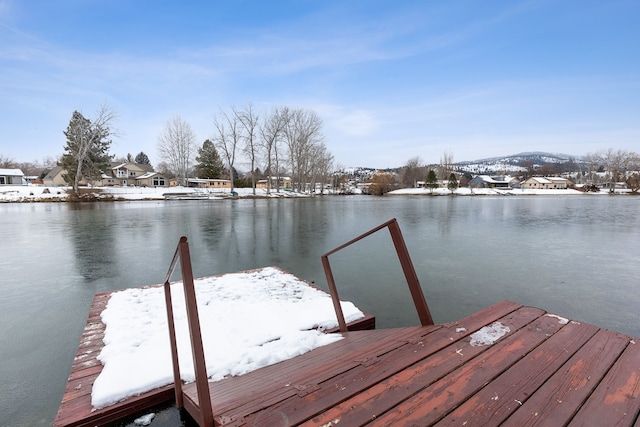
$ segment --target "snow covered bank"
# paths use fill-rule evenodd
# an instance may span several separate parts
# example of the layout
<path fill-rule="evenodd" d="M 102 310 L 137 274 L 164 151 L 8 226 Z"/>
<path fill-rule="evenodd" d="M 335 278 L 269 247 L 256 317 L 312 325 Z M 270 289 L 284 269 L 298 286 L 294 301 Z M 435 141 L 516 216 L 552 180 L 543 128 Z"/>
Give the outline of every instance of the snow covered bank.
<path fill-rule="evenodd" d="M 187 193 L 196 196 L 210 195 L 209 199 L 222 199 L 231 197 L 229 191 L 222 192 L 217 190 L 209 192 L 204 189 L 181 187 L 159 188 L 135 187 L 95 187 L 91 189 L 82 188 L 83 191 L 96 190 L 96 199 L 113 200 L 165 200 L 165 194 Z M 68 191 L 70 187 L 54 187 L 30 186 L 0 186 L 0 202 L 35 202 L 66 201 L 68 197 Z M 453 194 L 467 196 L 472 195 L 498 196 L 513 195 L 579 195 L 592 194 L 609 195 L 608 191 L 603 190 L 598 193 L 586 193 L 576 190 L 567 189 L 549 190 L 517 189 L 508 190 L 495 188 L 471 189 L 465 187 L 456 189 Z M 239 198 L 277 198 L 310 197 L 310 194 L 284 191 L 278 192 L 272 190 L 268 195 L 265 189 L 256 189 L 255 196 L 251 188 L 234 188 Z M 416 188 L 407 188 L 391 191 L 386 195 L 432 195 L 443 196 L 452 194 L 450 190 L 443 188 L 434 189 Z M 617 191 L 617 195 L 626 191 Z"/>
<path fill-rule="evenodd" d="M 264 366 L 279 362 L 341 339 L 340 334 L 326 334 L 313 328 L 326 329 L 338 326 L 330 295 L 277 268 L 270 267 L 253 271 L 196 279 L 195 284 L 208 376 L 214 381 L 232 375 L 241 375 Z M 96 408 L 107 406 L 123 399 L 173 382 L 173 374 L 163 286 L 136 288 L 114 292 L 101 316 L 106 326 L 103 349 L 98 357 L 104 367 L 94 384 L 92 392 L 92 405 Z M 188 330 L 182 283 L 172 285 L 181 375 L 185 381 L 195 381 Z M 361 319 L 365 315 L 350 302 L 342 302 L 346 323 Z"/>
<path fill-rule="evenodd" d="M 453 194 L 464 196 L 482 195 L 495 196 L 511 196 L 534 195 L 561 195 L 610 194 L 606 191 L 601 191 L 598 193 L 585 193 L 577 190 L 569 189 L 511 189 L 489 188 L 480 188 L 471 190 L 470 188 L 465 187 L 454 190 Z M 391 191 L 386 195 L 426 195 L 443 196 L 452 194 L 451 190 L 444 188 L 431 189 L 421 188 L 408 188 Z"/>
<path fill-rule="evenodd" d="M 90 188 L 82 187 L 80 192 L 87 193 L 93 191 L 96 199 L 113 200 L 165 200 L 165 194 L 187 193 L 196 196 L 208 195 L 211 199 L 231 197 L 230 191 L 209 191 L 205 189 L 182 187 L 159 188 L 139 187 L 94 187 Z M 68 199 L 70 187 L 50 187 L 30 185 L 21 185 L 19 186 L 0 186 L 0 202 L 39 202 L 64 201 Z M 256 189 L 254 196 L 252 188 L 236 188 L 234 190 L 240 198 L 250 198 L 254 197 L 271 198 L 309 197 L 308 194 L 272 190 L 270 195 L 265 189 Z"/>

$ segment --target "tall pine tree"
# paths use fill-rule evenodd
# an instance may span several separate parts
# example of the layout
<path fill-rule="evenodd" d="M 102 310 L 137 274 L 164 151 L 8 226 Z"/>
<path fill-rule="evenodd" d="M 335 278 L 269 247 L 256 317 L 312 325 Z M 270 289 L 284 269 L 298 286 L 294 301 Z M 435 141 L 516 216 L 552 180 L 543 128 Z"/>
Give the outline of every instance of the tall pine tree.
<path fill-rule="evenodd" d="M 224 165 L 213 143 L 208 139 L 203 142 L 202 148 L 198 148 L 198 155 L 195 160 L 196 160 L 195 172 L 198 178 L 213 179 L 217 179 L 221 177 L 224 170 Z"/>
<path fill-rule="evenodd" d="M 430 192 L 433 192 L 433 189 L 438 188 L 438 182 L 436 174 L 434 170 L 430 170 L 427 175 L 426 182 L 425 181 L 426 186 L 430 189 Z"/>
<path fill-rule="evenodd" d="M 148 157 L 144 152 L 140 152 L 140 153 L 136 155 L 135 159 L 135 163 L 140 164 L 150 165 L 150 161 Z"/>
<path fill-rule="evenodd" d="M 110 124 L 116 115 L 106 107 L 102 107 L 94 121 L 87 119 L 79 111 L 74 111 L 66 131 L 64 133 L 67 139 L 60 165 L 66 170 L 65 181 L 71 185 L 76 196 L 79 194 L 78 189 L 81 179 L 99 178 L 102 172 L 108 168 L 112 157 L 108 152 L 112 141 L 108 138 L 111 133 Z"/>

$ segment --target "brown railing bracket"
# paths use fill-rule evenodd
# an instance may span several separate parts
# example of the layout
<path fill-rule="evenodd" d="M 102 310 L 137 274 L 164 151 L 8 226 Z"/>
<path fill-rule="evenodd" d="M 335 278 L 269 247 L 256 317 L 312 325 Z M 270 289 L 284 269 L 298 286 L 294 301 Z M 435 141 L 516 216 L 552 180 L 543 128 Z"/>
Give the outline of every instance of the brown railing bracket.
<path fill-rule="evenodd" d="M 407 248 L 399 226 L 397 220 L 394 218 L 378 226 L 321 256 L 322 263 L 341 332 L 347 332 L 347 327 L 340 303 L 340 301 L 328 257 L 333 254 L 384 228 L 388 228 L 393 242 L 417 312 L 422 326 L 434 325 L 434 323 Z"/>
<path fill-rule="evenodd" d="M 196 381 L 196 386 L 199 404 L 199 419 L 196 420 L 200 426 L 214 426 L 207 373 L 195 293 L 194 281 L 187 238 L 183 236 L 179 241 L 164 282 L 165 299 L 166 303 L 173 365 L 176 405 L 179 409 L 184 407 L 181 378 L 180 373 L 172 301 L 171 297 L 170 280 L 177 263 L 179 259 L 185 298 L 187 315 Z"/>

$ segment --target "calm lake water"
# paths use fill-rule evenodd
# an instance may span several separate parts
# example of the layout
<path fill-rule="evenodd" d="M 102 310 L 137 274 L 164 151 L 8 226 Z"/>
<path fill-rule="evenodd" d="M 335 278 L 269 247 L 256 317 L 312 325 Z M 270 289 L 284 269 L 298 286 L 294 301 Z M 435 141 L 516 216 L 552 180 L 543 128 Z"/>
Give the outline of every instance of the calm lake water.
<path fill-rule="evenodd" d="M 326 289 L 320 255 L 393 217 L 398 220 L 436 323 L 455 320 L 504 299 L 539 307 L 557 314 L 640 337 L 640 197 L 612 196 L 444 197 L 360 197 L 303 199 L 90 203 L 0 204 L 0 235 L 2 240 L 0 310 L 0 375 L 1 381 L 0 424 L 14 426 L 52 425 L 94 293 L 162 282 L 180 235 L 189 239 L 195 277 L 275 265 Z M 384 230 L 330 258 L 341 297 L 376 315 L 379 328 L 419 324 L 388 233 Z"/>

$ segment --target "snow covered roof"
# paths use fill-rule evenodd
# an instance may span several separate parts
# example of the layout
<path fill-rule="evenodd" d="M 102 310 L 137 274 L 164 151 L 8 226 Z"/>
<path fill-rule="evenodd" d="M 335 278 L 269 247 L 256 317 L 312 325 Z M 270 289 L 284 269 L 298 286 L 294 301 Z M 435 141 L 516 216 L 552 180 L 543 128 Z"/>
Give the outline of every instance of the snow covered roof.
<path fill-rule="evenodd" d="M 511 182 L 514 178 L 508 175 L 500 176 L 478 175 L 476 178 L 488 183 L 506 183 Z"/>
<path fill-rule="evenodd" d="M 112 166 L 111 169 L 113 170 L 123 168 L 128 163 L 120 163 L 115 166 Z"/>
<path fill-rule="evenodd" d="M 24 176 L 24 173 L 20 170 L 22 169 L 14 169 L 0 168 L 0 175 L 7 176 Z"/>
<path fill-rule="evenodd" d="M 136 179 L 147 179 L 152 177 L 156 175 L 159 175 L 159 172 L 155 172 L 151 171 L 150 172 L 146 172 L 146 173 L 140 176 L 136 177 Z"/>
<path fill-rule="evenodd" d="M 541 184 L 551 184 L 552 182 L 550 180 L 543 177 L 533 177 L 528 180 L 529 181 L 534 181 Z"/>
<path fill-rule="evenodd" d="M 217 179 L 197 178 L 188 178 L 187 181 L 190 182 L 198 183 L 217 182 L 230 182 L 230 180 L 226 179 Z"/>

